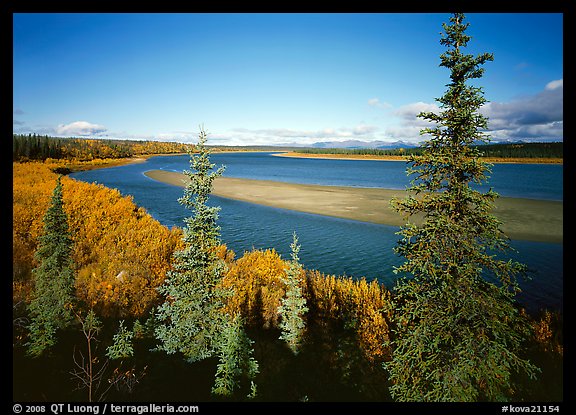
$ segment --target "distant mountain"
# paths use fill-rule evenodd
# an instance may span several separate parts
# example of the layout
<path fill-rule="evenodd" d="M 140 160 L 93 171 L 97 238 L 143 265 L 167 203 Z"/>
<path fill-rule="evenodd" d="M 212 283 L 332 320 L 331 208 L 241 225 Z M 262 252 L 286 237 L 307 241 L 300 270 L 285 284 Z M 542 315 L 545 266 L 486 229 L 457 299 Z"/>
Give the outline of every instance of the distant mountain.
<path fill-rule="evenodd" d="M 344 141 L 328 141 L 316 142 L 312 144 L 304 144 L 296 142 L 289 142 L 278 144 L 274 144 L 273 147 L 286 148 L 307 148 L 330 149 L 380 149 L 384 150 L 402 148 L 415 148 L 419 147 L 421 143 L 407 142 L 400 140 L 391 142 L 381 141 L 346 140 Z M 506 140 L 494 140 L 487 143 L 480 141 L 476 141 L 471 144 L 475 145 L 487 145 L 510 144 L 521 144 L 538 143 L 538 141 L 517 139 L 515 140 L 510 139 Z"/>
<path fill-rule="evenodd" d="M 406 148 L 411 148 L 418 147 L 418 144 L 404 142 L 402 141 L 389 142 L 379 141 L 373 141 L 347 140 L 345 141 L 337 141 L 321 142 L 317 142 L 309 146 L 315 148 L 334 148 L 357 149 L 362 149 L 366 148 L 375 149 L 383 149 Z"/>

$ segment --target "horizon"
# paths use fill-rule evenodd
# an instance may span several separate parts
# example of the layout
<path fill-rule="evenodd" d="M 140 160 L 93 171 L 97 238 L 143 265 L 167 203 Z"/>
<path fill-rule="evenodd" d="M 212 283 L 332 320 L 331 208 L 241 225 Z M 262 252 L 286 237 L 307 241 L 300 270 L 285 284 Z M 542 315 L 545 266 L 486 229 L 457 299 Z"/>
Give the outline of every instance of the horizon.
<path fill-rule="evenodd" d="M 235 148 L 249 148 L 282 149 L 306 149 L 329 150 L 395 150 L 403 148 L 419 148 L 423 142 L 413 143 L 398 141 L 383 144 L 386 146 L 378 146 L 375 144 L 383 142 L 364 142 L 356 140 L 348 140 L 346 141 L 318 142 L 306 145 L 300 144 L 293 145 L 275 144 L 242 144 L 238 145 L 230 144 L 213 144 L 207 143 L 205 147 L 212 148 L 230 147 Z M 111 141 L 134 142 L 152 142 L 196 145 L 195 141 L 171 141 L 150 139 L 130 138 L 91 137 L 83 136 L 52 136 L 47 134 L 29 133 L 13 133 L 13 136 L 28 136 L 52 139 L 73 140 L 94 140 Z M 563 144 L 563 140 L 553 141 L 537 141 L 511 140 L 509 141 L 500 141 L 478 142 L 472 144 L 472 146 L 495 145 L 539 144 Z M 331 147 L 332 143 L 336 146 Z"/>
<path fill-rule="evenodd" d="M 448 70 L 438 66 L 443 48 L 440 44 L 441 23 L 449 21 L 450 13 L 360 13 L 320 14 L 276 13 L 250 14 L 220 13 L 167 14 L 63 13 L 14 13 L 13 20 L 13 133 L 103 139 L 167 141 L 195 143 L 200 125 L 206 126 L 211 146 L 311 146 L 316 143 L 349 141 L 417 144 L 423 140 L 418 131 L 430 124 L 415 117 L 421 111 L 439 111 L 434 99 L 442 95 L 449 80 Z M 495 61 L 486 63 L 484 76 L 473 84 L 482 87 L 488 102 L 480 111 L 489 118 L 489 132 L 492 142 L 563 142 L 563 13 L 470 13 L 465 15 L 471 40 L 464 53 L 494 53 Z"/>

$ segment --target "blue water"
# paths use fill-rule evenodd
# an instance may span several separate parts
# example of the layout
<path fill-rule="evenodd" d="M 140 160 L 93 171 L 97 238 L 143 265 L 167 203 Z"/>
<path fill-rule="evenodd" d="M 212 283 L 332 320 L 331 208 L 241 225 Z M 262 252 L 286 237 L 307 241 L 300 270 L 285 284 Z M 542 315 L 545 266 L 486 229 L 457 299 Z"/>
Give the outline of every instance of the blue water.
<path fill-rule="evenodd" d="M 225 176 L 230 177 L 278 181 L 295 183 L 337 186 L 370 187 L 396 189 L 405 189 L 412 179 L 406 176 L 406 163 L 397 161 L 339 160 L 276 157 L 269 153 L 220 153 L 212 155 L 212 161 L 218 165 L 226 166 Z M 479 188 L 486 189 L 491 187 L 502 196 L 554 200 L 563 200 L 563 166 L 555 164 L 493 164 L 489 180 Z M 181 172 L 189 167 L 189 155 L 163 156 L 148 159 L 145 170 L 158 169 Z"/>
<path fill-rule="evenodd" d="M 289 258 L 292 233 L 297 232 L 301 245 L 300 257 L 304 267 L 330 274 L 377 279 L 391 289 L 396 278 L 392 271 L 393 267 L 401 264 L 403 259 L 394 254 L 393 249 L 398 240 L 397 227 L 365 223 L 262 206 L 213 196 L 210 203 L 221 207 L 219 223 L 223 242 L 240 256 L 247 250 L 274 248 L 285 258 Z M 311 184 L 404 189 L 410 183 L 405 172 L 406 164 L 402 162 L 304 159 L 276 157 L 268 153 L 222 153 L 212 155 L 212 162 L 226 166 L 225 176 Z M 182 188 L 157 182 L 146 177 L 143 172 L 156 169 L 180 172 L 189 168 L 189 155 L 152 157 L 144 163 L 73 173 L 72 177 L 83 181 L 100 183 L 134 197 L 135 202 L 166 226 L 183 226 L 183 219 L 191 214 L 176 201 L 182 194 Z M 532 269 L 532 280 L 519 282 L 524 291 L 517 298 L 532 312 L 544 307 L 561 309 L 563 289 L 563 245 L 514 240 L 512 244 L 518 252 L 512 256 Z M 562 200 L 562 165 L 499 164 L 494 166 L 488 185 L 503 196 L 556 200 Z"/>

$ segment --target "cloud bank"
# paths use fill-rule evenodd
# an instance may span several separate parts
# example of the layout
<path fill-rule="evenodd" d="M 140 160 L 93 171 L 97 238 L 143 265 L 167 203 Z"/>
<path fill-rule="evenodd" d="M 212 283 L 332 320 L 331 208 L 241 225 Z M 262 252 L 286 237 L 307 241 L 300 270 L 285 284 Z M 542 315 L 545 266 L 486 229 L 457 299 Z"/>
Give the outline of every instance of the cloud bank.
<path fill-rule="evenodd" d="M 55 129 L 56 134 L 62 136 L 83 136 L 87 137 L 92 136 L 97 136 L 102 134 L 106 132 L 107 128 L 102 125 L 92 123 L 84 121 L 77 121 L 67 124 L 62 124 L 58 125 Z"/>
<path fill-rule="evenodd" d="M 522 97 L 506 102 L 489 102 L 480 109 L 480 113 L 488 117 L 488 132 L 493 142 L 522 140 L 523 141 L 563 141 L 563 79 L 550 81 L 539 93 Z M 433 112 L 437 113 L 441 110 L 436 103 L 414 102 L 399 107 L 391 112 L 390 124 L 383 129 L 381 139 L 387 140 L 392 139 L 416 143 L 424 139 L 420 134 L 420 130 L 435 125 L 416 116 L 421 112 Z M 369 104 L 375 106 L 380 102 L 377 98 L 369 99 Z"/>
<path fill-rule="evenodd" d="M 327 128 L 316 130 L 301 130 L 285 128 L 257 129 L 236 128 L 227 133 L 211 135 L 211 139 L 217 144 L 242 145 L 308 145 L 325 141 L 342 141 L 358 139 L 368 142 L 376 141 L 389 142 L 399 141 L 416 144 L 427 138 L 419 134 L 423 128 L 434 127 L 434 124 L 417 117 L 420 112 L 431 112 L 438 113 L 442 110 L 437 103 L 429 103 L 420 101 L 411 103 L 395 108 L 377 98 L 372 98 L 367 101 L 369 106 L 384 110 L 386 115 L 381 127 L 362 123 L 354 127 Z M 550 81 L 539 93 L 522 97 L 506 102 L 489 102 L 480 109 L 480 113 L 488 117 L 488 133 L 493 142 L 518 141 L 563 141 L 563 79 Z"/>
<path fill-rule="evenodd" d="M 365 124 L 359 124 L 353 127 L 349 127 L 327 128 L 315 130 L 303 130 L 284 128 L 254 129 L 240 128 L 235 128 L 228 133 L 220 134 L 211 134 L 210 138 L 223 144 L 228 143 L 231 145 L 309 145 L 319 141 L 342 141 L 350 139 L 357 139 L 372 140 L 379 129 L 377 126 Z"/>
<path fill-rule="evenodd" d="M 489 132 L 495 140 L 511 140 L 556 141 L 563 140 L 563 79 L 550 81 L 542 91 L 534 95 L 523 97 L 506 103 L 490 102 L 482 108 L 481 113 L 489 118 Z"/>

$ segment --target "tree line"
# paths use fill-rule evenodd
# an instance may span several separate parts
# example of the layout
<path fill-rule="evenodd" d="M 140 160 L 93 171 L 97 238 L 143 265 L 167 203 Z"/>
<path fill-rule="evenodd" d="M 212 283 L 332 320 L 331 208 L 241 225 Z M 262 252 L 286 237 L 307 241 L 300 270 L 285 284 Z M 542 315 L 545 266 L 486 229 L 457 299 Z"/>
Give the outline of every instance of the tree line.
<path fill-rule="evenodd" d="M 124 158 L 142 155 L 186 153 L 190 145 L 176 142 L 143 141 L 110 139 L 65 138 L 34 134 L 13 134 L 13 161 L 60 159 L 83 161 L 89 161 L 97 159 Z M 563 159 L 563 142 L 553 142 L 547 143 L 535 142 L 533 143 L 495 143 L 470 146 L 479 150 L 481 156 L 486 158 L 523 159 Z M 362 148 L 291 148 L 290 151 L 306 154 L 331 154 L 377 156 L 400 156 L 421 155 L 424 149 L 420 147 L 408 147 L 404 148 L 384 149 Z M 275 147 L 234 147 L 234 151 L 248 151 L 261 150 L 274 151 Z M 210 147 L 214 151 L 226 151 L 228 147 Z"/>
<path fill-rule="evenodd" d="M 553 142 L 547 143 L 536 142 L 532 143 L 500 143 L 469 145 L 479 151 L 479 156 L 487 158 L 514 158 L 537 159 L 563 159 L 563 142 Z M 332 154 L 355 155 L 384 156 L 399 156 L 422 155 L 425 149 L 421 147 L 408 148 L 380 149 L 369 149 L 327 148 L 299 148 L 292 151 L 307 154 Z"/>
<path fill-rule="evenodd" d="M 69 138 L 52 137 L 47 135 L 29 134 L 13 134 L 13 161 L 42 160 L 50 159 L 59 160 L 91 161 L 97 159 L 112 159 L 154 154 L 186 153 L 190 146 L 186 144 L 174 142 L 144 141 L 107 139 Z"/>

